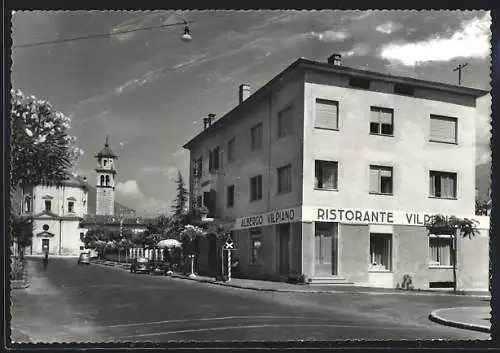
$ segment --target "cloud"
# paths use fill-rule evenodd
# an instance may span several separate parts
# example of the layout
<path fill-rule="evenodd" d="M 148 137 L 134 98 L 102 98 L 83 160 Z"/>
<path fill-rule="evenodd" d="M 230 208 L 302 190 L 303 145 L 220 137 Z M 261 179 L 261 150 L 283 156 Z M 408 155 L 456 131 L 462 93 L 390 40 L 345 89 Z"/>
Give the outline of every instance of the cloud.
<path fill-rule="evenodd" d="M 180 63 L 174 66 L 173 65 L 173 69 L 178 69 L 191 66 L 196 63 L 207 57 L 208 57 L 209 54 L 207 53 L 203 53 L 205 54 L 198 55 L 187 61 L 183 62 Z"/>
<path fill-rule="evenodd" d="M 140 198 L 144 196 L 142 192 L 140 191 L 136 180 L 128 180 L 123 182 L 119 182 L 116 186 L 116 190 L 124 196 L 128 197 L 129 198 Z"/>
<path fill-rule="evenodd" d="M 349 34 L 346 32 L 342 31 L 326 30 L 328 31 L 320 32 L 310 32 L 309 35 L 319 40 L 324 41 L 332 41 L 336 42 L 343 41 L 348 38 L 349 38 Z"/>
<path fill-rule="evenodd" d="M 177 167 L 171 166 L 145 166 L 139 170 L 141 171 L 141 172 L 149 174 L 150 173 L 160 173 L 167 177 L 168 178 L 173 180 L 177 177 L 178 169 Z"/>
<path fill-rule="evenodd" d="M 365 56 L 370 53 L 371 48 L 370 44 L 366 43 L 358 43 L 353 46 L 351 50 L 342 52 L 339 53 L 344 57 L 359 56 Z"/>
<path fill-rule="evenodd" d="M 460 29 L 447 37 L 443 37 L 439 35 L 431 37 L 426 40 L 412 43 L 408 42 L 390 43 L 382 46 L 379 55 L 383 59 L 400 62 L 406 66 L 414 66 L 420 63 L 449 61 L 456 58 L 480 58 L 484 59 L 490 55 L 490 33 L 491 17 L 488 11 L 481 17 L 475 17 L 470 20 L 462 22 Z"/>
<path fill-rule="evenodd" d="M 387 34 L 391 34 L 395 32 L 403 27 L 401 24 L 399 24 L 392 22 L 385 22 L 387 23 L 380 24 L 375 27 L 375 30 L 382 33 Z"/>
<path fill-rule="evenodd" d="M 160 69 L 152 70 L 141 76 L 137 78 L 133 79 L 130 80 L 116 88 L 114 92 L 117 94 L 119 94 L 123 93 L 125 89 L 130 89 L 142 86 L 162 76 L 163 68 L 158 68 Z"/>

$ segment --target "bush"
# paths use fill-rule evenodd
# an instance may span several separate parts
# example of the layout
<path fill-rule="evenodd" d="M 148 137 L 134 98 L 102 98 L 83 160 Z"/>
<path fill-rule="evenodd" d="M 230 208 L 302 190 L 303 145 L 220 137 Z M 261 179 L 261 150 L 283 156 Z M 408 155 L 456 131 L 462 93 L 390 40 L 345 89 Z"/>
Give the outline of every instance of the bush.
<path fill-rule="evenodd" d="M 19 281 L 24 279 L 25 277 L 25 261 L 23 261 L 18 259 L 14 259 L 12 263 L 11 270 L 11 280 L 15 281 Z"/>

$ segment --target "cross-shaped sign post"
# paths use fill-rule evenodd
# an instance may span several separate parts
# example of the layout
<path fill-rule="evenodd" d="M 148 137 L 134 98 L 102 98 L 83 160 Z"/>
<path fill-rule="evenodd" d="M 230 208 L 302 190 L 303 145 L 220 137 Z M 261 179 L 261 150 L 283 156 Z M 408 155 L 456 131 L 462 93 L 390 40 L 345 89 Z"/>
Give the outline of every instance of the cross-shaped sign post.
<path fill-rule="evenodd" d="M 232 240 L 230 237 L 229 235 L 223 247 L 223 251 L 227 251 L 227 259 L 228 273 L 228 277 L 227 281 L 229 282 L 231 279 L 231 252 L 235 250 L 233 241 Z"/>

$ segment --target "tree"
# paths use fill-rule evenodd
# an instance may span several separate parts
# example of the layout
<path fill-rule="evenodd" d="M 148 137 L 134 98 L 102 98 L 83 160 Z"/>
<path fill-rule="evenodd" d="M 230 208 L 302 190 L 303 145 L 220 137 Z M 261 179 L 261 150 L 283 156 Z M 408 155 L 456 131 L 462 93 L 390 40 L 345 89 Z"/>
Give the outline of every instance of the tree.
<path fill-rule="evenodd" d="M 70 118 L 55 110 L 50 103 L 37 99 L 33 96 L 27 97 L 20 91 L 11 90 L 11 186 L 59 185 L 70 176 L 71 168 L 83 152 L 75 144 L 76 138 L 70 134 Z"/>
<path fill-rule="evenodd" d="M 188 198 L 188 192 L 186 188 L 184 180 L 180 171 L 178 171 L 178 177 L 176 181 L 177 187 L 176 189 L 177 191 L 176 199 L 174 201 L 172 207 L 173 214 L 175 218 L 181 218 L 186 215 L 187 206 Z"/>
<path fill-rule="evenodd" d="M 483 216 L 488 215 L 488 212 L 489 206 L 488 202 L 489 201 L 476 199 L 475 202 L 475 214 L 478 215 Z"/>
<path fill-rule="evenodd" d="M 26 96 L 20 91 L 11 89 L 11 104 L 10 117 L 11 123 L 10 160 L 11 164 L 10 197 L 16 205 L 16 190 L 39 185 L 61 185 L 62 182 L 70 177 L 71 168 L 77 160 L 78 156 L 84 152 L 75 145 L 75 138 L 69 133 L 70 125 L 70 118 L 55 110 L 50 103 L 37 99 L 33 96 Z M 17 242 L 24 242 L 14 227 L 11 233 Z M 13 224 L 21 221 L 17 219 L 18 215 L 12 212 Z M 23 251 L 23 247 L 19 246 L 18 250 Z"/>
<path fill-rule="evenodd" d="M 430 234 L 443 235 L 451 235 L 453 238 L 452 261 L 453 273 L 454 292 L 457 288 L 457 240 L 460 235 L 464 238 L 466 237 L 471 238 L 479 234 L 479 230 L 477 228 L 478 223 L 476 220 L 464 218 L 458 218 L 454 216 L 448 217 L 441 215 L 435 215 L 426 226 Z"/>

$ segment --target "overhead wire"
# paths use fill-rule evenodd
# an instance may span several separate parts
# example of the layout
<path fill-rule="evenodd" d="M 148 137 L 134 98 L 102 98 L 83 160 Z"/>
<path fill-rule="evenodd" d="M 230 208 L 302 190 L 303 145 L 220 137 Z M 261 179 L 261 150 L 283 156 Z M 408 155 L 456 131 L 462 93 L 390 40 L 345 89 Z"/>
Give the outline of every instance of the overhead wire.
<path fill-rule="evenodd" d="M 47 41 L 16 45 L 13 46 L 13 48 L 25 48 L 45 45 L 62 43 L 75 41 L 82 40 L 86 40 L 95 38 L 99 38 L 117 35 L 122 34 L 155 29 L 159 29 L 168 27 L 184 25 L 186 26 L 193 21 L 182 20 L 182 22 L 178 22 L 169 24 L 165 24 L 156 26 L 142 27 L 137 28 L 128 30 L 117 31 L 108 33 L 104 33 L 77 37 L 69 38 Z"/>

